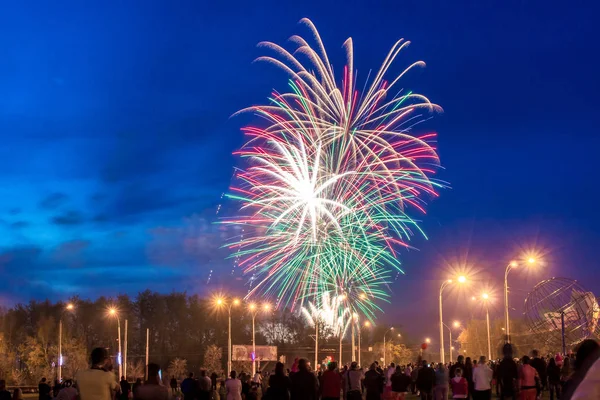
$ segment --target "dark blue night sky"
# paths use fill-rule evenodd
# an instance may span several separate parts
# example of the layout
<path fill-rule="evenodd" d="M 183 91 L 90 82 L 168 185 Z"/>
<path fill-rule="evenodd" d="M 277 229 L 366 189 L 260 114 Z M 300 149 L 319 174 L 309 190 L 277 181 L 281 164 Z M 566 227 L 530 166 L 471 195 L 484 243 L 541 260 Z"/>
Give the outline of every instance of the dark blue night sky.
<path fill-rule="evenodd" d="M 415 237 L 412 244 L 420 250 L 402 253 L 407 274 L 392 285 L 394 295 L 384 319 L 405 324 L 415 316 L 435 312 L 439 281 L 451 265 L 470 265 L 500 293 L 503 268 L 510 259 L 531 248 L 543 252 L 546 266 L 536 272 L 512 274 L 517 315 L 525 294 L 537 281 L 553 276 L 573 277 L 600 296 L 600 281 L 597 277 L 600 224 L 598 176 L 600 64 L 597 21 L 598 6 L 588 2 L 528 1 L 395 1 L 330 2 L 156 1 L 12 2 L 4 4 L 0 19 L 0 296 L 5 306 L 32 298 L 60 300 L 76 294 L 86 297 L 124 293 L 135 294 L 143 289 L 208 293 L 230 282 L 231 262 L 220 248 L 224 236 L 216 224 L 216 209 L 229 185 L 237 160 L 230 154 L 244 142 L 239 130 L 250 118 L 229 116 L 243 107 L 264 102 L 273 88 L 286 90 L 286 75 L 268 65 L 251 62 L 262 53 L 255 45 L 264 39 L 283 44 L 290 35 L 307 32 L 296 22 L 309 16 L 318 27 L 334 64 L 342 64 L 344 39 L 353 36 L 358 71 L 378 68 L 389 47 L 400 37 L 413 41 L 398 63 L 400 67 L 421 59 L 428 67 L 405 78 L 403 86 L 426 95 L 446 110 L 429 124 L 439 133 L 439 149 L 444 169 L 439 177 L 451 183 L 452 189 L 442 191 L 422 221 L 430 241 Z M 466 319 L 459 309 L 464 294 L 449 298 L 446 314 Z M 435 317 L 416 323 L 420 332 L 435 332 Z M 421 297 L 418 313 L 400 306 Z M 240 272 L 236 272 L 239 293 L 244 293 Z M 223 204 L 223 213 L 234 211 L 234 205 Z"/>

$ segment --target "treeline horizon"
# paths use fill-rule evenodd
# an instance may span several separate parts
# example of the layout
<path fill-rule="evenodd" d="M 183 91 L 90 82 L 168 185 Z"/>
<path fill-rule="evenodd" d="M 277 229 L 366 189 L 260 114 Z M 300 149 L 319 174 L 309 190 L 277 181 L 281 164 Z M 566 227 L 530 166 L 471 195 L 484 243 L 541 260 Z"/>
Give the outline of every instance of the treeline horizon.
<path fill-rule="evenodd" d="M 58 354 L 58 326 L 61 319 L 63 323 L 62 349 L 64 378 L 73 377 L 77 371 L 89 367 L 89 352 L 95 347 L 106 347 L 114 361 L 118 351 L 117 318 L 109 313 L 110 308 L 116 308 L 120 322 L 123 341 L 126 319 L 128 328 L 127 377 L 142 377 L 145 369 L 146 329 L 150 331 L 149 350 L 150 362 L 158 363 L 165 370 L 175 362 L 177 371 L 197 371 L 203 367 L 218 372 L 226 369 L 227 354 L 228 312 L 226 307 L 216 307 L 215 297 L 177 292 L 162 294 L 146 290 L 133 297 L 126 295 L 84 300 L 77 296 L 58 302 L 32 300 L 28 303 L 0 309 L 0 379 L 5 379 L 12 384 L 35 383 L 43 376 L 49 379 L 56 377 Z M 312 362 L 314 358 L 314 330 L 299 313 L 288 310 L 275 310 L 268 313 L 259 313 L 256 318 L 256 345 L 273 345 L 278 347 L 278 354 L 285 355 L 289 365 L 294 357 L 306 357 Z M 487 355 L 487 337 L 484 320 L 471 320 L 456 334 L 454 359 L 462 351 L 467 350 L 467 356 Z M 381 359 L 383 352 L 383 337 L 388 325 L 381 324 L 361 329 L 363 364 Z M 405 363 L 415 361 L 422 340 L 417 340 L 403 333 L 402 339 L 388 338 L 387 359 Z M 251 328 L 252 318 L 246 303 L 232 307 L 232 344 L 251 345 Z M 542 339 L 528 333 L 524 320 L 512 319 L 513 339 L 520 353 L 526 354 L 534 348 L 551 351 Z M 338 358 L 339 338 L 323 328 L 319 330 L 320 360 L 330 355 Z M 492 354 L 497 357 L 503 343 L 502 320 L 493 320 L 492 325 Z M 344 362 L 350 359 L 350 332 L 344 338 Z M 439 357 L 432 345 L 425 356 L 434 361 Z M 248 366 L 241 362 L 238 367 L 248 370 Z M 70 302 L 74 306 L 72 310 L 66 309 Z M 395 325 L 398 331 L 402 331 L 402 325 Z"/>
<path fill-rule="evenodd" d="M 186 360 L 186 369 L 196 371 L 206 366 L 226 368 L 227 353 L 228 313 L 225 307 L 217 307 L 214 297 L 176 292 L 165 294 L 145 290 L 132 297 L 126 294 L 113 297 L 100 297 L 94 300 L 72 297 L 66 301 L 35 300 L 0 309 L 0 378 L 13 382 L 36 382 L 43 376 L 50 378 L 56 376 L 56 365 L 58 358 L 58 326 L 61 319 L 63 324 L 62 348 L 63 360 L 63 378 L 72 377 L 78 370 L 88 367 L 89 352 L 95 347 L 106 347 L 114 360 L 118 352 L 117 318 L 109 313 L 110 308 L 115 308 L 120 321 L 122 341 L 124 341 L 126 319 L 128 327 L 127 375 L 144 369 L 146 346 L 146 328 L 150 331 L 149 351 L 150 359 L 165 368 L 175 359 Z M 259 313 L 256 318 L 256 345 L 277 345 L 279 353 L 314 358 L 314 330 L 299 313 L 286 310 L 277 310 L 267 313 Z M 251 328 L 252 318 L 246 302 L 232 308 L 232 344 L 252 344 Z M 339 338 L 320 328 L 320 349 L 331 349 L 339 349 Z M 372 342 L 371 337 L 384 337 L 379 331 L 386 327 L 374 327 L 362 332 L 362 341 L 365 348 Z M 350 356 L 349 333 L 344 339 L 344 353 Z M 72 311 L 67 308 L 67 304 L 73 304 Z M 216 362 L 216 354 L 221 354 Z"/>

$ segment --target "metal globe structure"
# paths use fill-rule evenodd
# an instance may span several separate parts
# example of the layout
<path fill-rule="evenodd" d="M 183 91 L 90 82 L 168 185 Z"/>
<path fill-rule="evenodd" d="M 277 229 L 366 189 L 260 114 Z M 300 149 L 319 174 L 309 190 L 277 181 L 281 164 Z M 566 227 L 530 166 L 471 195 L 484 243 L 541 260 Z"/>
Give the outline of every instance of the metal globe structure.
<path fill-rule="evenodd" d="M 600 307 L 593 293 L 586 290 L 576 281 L 568 278 L 552 278 L 538 283 L 528 295 L 525 301 L 525 314 L 530 330 L 541 337 L 545 338 L 548 344 L 557 348 L 562 345 L 563 353 L 585 339 L 598 337 L 600 330 L 599 323 Z"/>

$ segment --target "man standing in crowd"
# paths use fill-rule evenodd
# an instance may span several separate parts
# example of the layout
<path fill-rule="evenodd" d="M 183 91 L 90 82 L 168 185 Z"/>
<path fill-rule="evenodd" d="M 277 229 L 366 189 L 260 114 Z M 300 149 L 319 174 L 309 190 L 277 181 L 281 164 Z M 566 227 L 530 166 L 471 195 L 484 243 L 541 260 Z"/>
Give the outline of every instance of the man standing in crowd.
<path fill-rule="evenodd" d="M 211 392 L 212 387 L 212 383 L 211 379 L 207 375 L 206 370 L 200 370 L 200 377 L 198 381 L 198 400 L 209 400 Z"/>
<path fill-rule="evenodd" d="M 106 348 L 95 348 L 91 354 L 91 362 L 92 364 L 90 369 L 78 372 L 76 376 L 76 381 L 80 400 L 113 400 L 113 392 L 119 392 L 120 387 L 116 380 L 115 376 L 112 372 L 108 372 L 110 369 L 110 360 Z"/>
<path fill-rule="evenodd" d="M 423 360 L 421 368 L 418 373 L 416 385 L 420 393 L 421 400 L 433 400 L 433 389 L 435 382 L 435 371 L 428 365 L 426 360 Z"/>
<path fill-rule="evenodd" d="M 491 400 L 491 384 L 493 376 L 493 371 L 487 364 L 485 356 L 481 356 L 477 365 L 473 371 L 473 377 L 474 387 L 473 396 L 472 396 L 474 400 Z"/>
<path fill-rule="evenodd" d="M 316 376 L 308 368 L 308 364 L 306 359 L 300 359 L 298 362 L 298 371 L 290 376 L 291 384 L 291 400 L 317 400 L 319 395 L 318 392 L 318 382 Z"/>
<path fill-rule="evenodd" d="M 337 366 L 337 362 L 329 362 L 327 369 L 323 374 L 321 378 L 321 383 L 320 387 L 321 395 L 322 400 L 339 400 L 341 388 L 341 379 L 340 375 L 336 370 Z"/>
<path fill-rule="evenodd" d="M 347 370 L 343 377 L 345 386 L 346 398 L 348 400 L 362 400 L 362 385 L 363 373 L 358 368 L 357 362 L 352 362 L 348 371 Z"/>
<path fill-rule="evenodd" d="M 137 390 L 136 396 L 136 400 L 169 400 L 169 391 L 167 387 L 161 384 L 159 372 L 160 370 L 160 366 L 154 363 L 150 363 L 148 366 L 148 378 L 146 382 Z"/>
<path fill-rule="evenodd" d="M 181 384 L 181 390 L 184 396 L 184 400 L 193 400 L 195 396 L 196 387 L 196 383 L 194 377 L 194 373 L 190 372 L 188 377 L 183 380 Z"/>
<path fill-rule="evenodd" d="M 497 367 L 497 379 L 501 389 L 499 398 L 503 400 L 508 399 L 516 400 L 517 394 L 518 369 L 516 363 L 513 358 L 513 351 L 511 343 L 506 343 L 503 347 L 503 353 L 504 357 Z"/>
<path fill-rule="evenodd" d="M 541 391 L 546 389 L 547 383 L 547 365 L 544 359 L 539 357 L 539 350 L 533 350 L 532 355 L 533 357 L 531 361 L 531 365 L 537 372 L 540 378 L 540 384 L 537 389 L 537 398 L 539 399 L 541 395 Z"/>

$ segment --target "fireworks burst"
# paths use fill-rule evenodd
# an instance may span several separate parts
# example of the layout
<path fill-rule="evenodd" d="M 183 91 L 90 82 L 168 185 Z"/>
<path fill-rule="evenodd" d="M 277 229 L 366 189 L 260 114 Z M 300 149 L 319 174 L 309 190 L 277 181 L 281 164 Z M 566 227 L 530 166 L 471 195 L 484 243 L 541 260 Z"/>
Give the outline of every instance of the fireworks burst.
<path fill-rule="evenodd" d="M 331 296 L 329 292 L 324 292 L 318 302 L 313 303 L 309 300 L 306 307 L 302 307 L 301 311 L 306 320 L 309 325 L 314 327 L 317 323 L 322 327 L 327 334 L 333 337 L 344 333 L 346 328 L 349 311 L 344 305 L 345 296 Z"/>
<path fill-rule="evenodd" d="M 414 233 L 424 234 L 409 214 L 414 210 L 424 212 L 424 196 L 436 196 L 435 188 L 443 185 L 430 179 L 440 162 L 431 142 L 436 134 L 427 134 L 417 137 L 409 134 L 410 129 L 427 118 L 425 114 L 440 108 L 423 96 L 397 89 L 398 81 L 411 69 L 425 64 L 417 61 L 389 82 L 384 78 L 396 57 L 410 42 L 400 40 L 394 45 L 373 79 L 366 81 L 362 93 L 356 89 L 357 75 L 353 70 L 353 46 L 351 38 L 344 43 L 347 61 L 339 87 L 324 46 L 316 29 L 310 20 L 304 19 L 316 41 L 314 49 L 304 38 L 295 35 L 291 40 L 297 46 L 292 53 L 271 42 L 259 45 L 275 52 L 276 56 L 258 58 L 274 64 L 290 74 L 290 93 L 273 93 L 272 105 L 252 107 L 241 111 L 252 111 L 267 120 L 267 127 L 249 127 L 242 129 L 250 139 L 237 154 L 247 159 L 249 167 L 238 174 L 240 185 L 233 188 L 231 196 L 242 203 L 242 217 L 225 222 L 243 226 L 246 235 L 230 245 L 240 258 L 239 265 L 247 272 L 256 274 L 257 280 L 249 295 L 258 293 L 278 299 L 279 305 L 297 305 L 331 292 L 336 297 L 343 293 L 351 299 L 349 312 L 360 311 L 370 318 L 377 307 L 374 301 L 388 297 L 387 285 L 392 271 L 401 271 L 396 251 L 400 247 L 408 247 L 407 242 Z"/>

